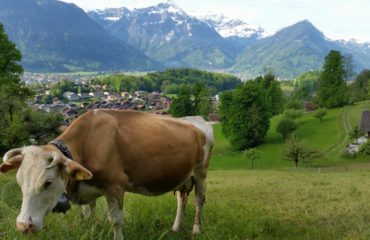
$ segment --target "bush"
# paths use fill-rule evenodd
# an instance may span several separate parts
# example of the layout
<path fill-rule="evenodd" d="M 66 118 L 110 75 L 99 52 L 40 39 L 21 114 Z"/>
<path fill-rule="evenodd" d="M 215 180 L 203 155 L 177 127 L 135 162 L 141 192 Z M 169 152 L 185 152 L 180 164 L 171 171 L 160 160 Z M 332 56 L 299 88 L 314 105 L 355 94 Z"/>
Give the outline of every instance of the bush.
<path fill-rule="evenodd" d="M 282 135 L 284 139 L 285 139 L 292 133 L 297 129 L 297 125 L 293 120 L 284 118 L 285 119 L 280 120 L 277 125 L 276 127 L 276 131 Z"/>
<path fill-rule="evenodd" d="M 363 155 L 370 155 L 370 141 L 368 140 L 367 142 L 360 147 L 359 152 L 360 153 Z"/>
<path fill-rule="evenodd" d="M 283 114 L 285 118 L 293 120 L 297 119 L 301 117 L 302 117 L 303 113 L 303 111 L 302 110 L 292 109 L 289 109 L 285 110 Z"/>
<path fill-rule="evenodd" d="M 321 121 L 327 114 L 327 109 L 325 108 L 321 108 L 317 110 L 316 110 L 313 115 L 313 116 Z"/>

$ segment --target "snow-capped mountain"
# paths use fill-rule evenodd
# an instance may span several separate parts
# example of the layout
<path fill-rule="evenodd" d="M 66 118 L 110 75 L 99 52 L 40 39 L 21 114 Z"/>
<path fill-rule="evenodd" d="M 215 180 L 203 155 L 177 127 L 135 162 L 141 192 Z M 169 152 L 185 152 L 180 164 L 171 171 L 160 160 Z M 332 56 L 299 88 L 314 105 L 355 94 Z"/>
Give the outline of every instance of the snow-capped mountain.
<path fill-rule="evenodd" d="M 110 8 L 103 10 L 95 10 L 94 12 L 98 15 L 101 20 L 114 22 L 119 20 L 124 16 L 130 13 L 130 10 L 124 7 L 120 8 Z"/>
<path fill-rule="evenodd" d="M 168 66 L 185 66 L 209 68 L 224 68 L 233 64 L 234 60 L 233 52 L 228 46 L 226 42 L 214 28 L 205 22 L 189 15 L 183 10 L 171 1 L 166 1 L 154 6 L 129 10 L 125 8 L 101 10 L 89 12 L 89 16 L 104 27 L 108 31 L 123 41 L 127 42 L 145 53 L 150 57 L 159 61 Z"/>
<path fill-rule="evenodd" d="M 262 28 L 251 25 L 242 20 L 238 19 L 234 19 L 226 16 L 222 14 L 208 14 L 203 16 L 199 15 L 198 18 L 206 22 L 218 32 L 222 37 L 227 38 L 248 38 L 252 37 L 257 38 L 262 38 L 264 31 Z"/>

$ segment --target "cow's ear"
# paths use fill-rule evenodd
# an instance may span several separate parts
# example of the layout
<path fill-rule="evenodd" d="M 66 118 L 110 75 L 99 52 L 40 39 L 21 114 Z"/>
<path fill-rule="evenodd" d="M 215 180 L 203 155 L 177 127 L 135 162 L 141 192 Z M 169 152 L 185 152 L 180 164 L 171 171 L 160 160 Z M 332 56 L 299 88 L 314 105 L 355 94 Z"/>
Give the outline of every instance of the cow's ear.
<path fill-rule="evenodd" d="M 9 159 L 5 162 L 0 165 L 0 171 L 1 173 L 5 173 L 13 169 L 18 169 L 21 164 L 23 160 L 24 155 L 18 155 Z"/>
<path fill-rule="evenodd" d="M 93 174 L 87 169 L 78 163 L 74 161 L 71 160 L 66 163 L 66 170 L 69 176 L 74 180 L 81 181 L 85 180 L 89 180 L 92 178 Z"/>
<path fill-rule="evenodd" d="M 22 154 L 23 148 L 15 148 L 17 149 L 8 150 L 10 151 L 6 152 L 3 158 L 4 163 L 0 165 L 0 172 L 5 173 L 13 169 L 19 168 L 22 162 L 24 157 Z"/>

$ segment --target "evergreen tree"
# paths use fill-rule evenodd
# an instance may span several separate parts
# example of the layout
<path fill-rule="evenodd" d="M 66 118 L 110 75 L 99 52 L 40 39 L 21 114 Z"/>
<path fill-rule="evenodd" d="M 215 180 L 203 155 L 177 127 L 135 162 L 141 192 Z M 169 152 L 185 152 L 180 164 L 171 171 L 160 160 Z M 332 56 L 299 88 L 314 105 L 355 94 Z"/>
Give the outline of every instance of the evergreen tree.
<path fill-rule="evenodd" d="M 282 113 L 284 104 L 284 96 L 279 83 L 274 75 L 270 73 L 268 73 L 262 77 L 258 77 L 256 80 L 261 86 L 264 91 L 264 99 L 266 103 L 266 107 L 271 117 L 279 114 Z"/>
<path fill-rule="evenodd" d="M 345 73 L 343 63 L 343 58 L 340 52 L 332 50 L 325 58 L 325 62 L 323 67 L 323 71 L 320 76 L 319 82 L 318 95 L 318 101 L 321 107 L 325 107 L 329 108 L 340 107 L 345 105 L 349 103 L 349 97 L 348 88 L 345 81 L 344 76 Z"/>
<path fill-rule="evenodd" d="M 262 143 L 269 127 L 270 122 L 269 120 L 270 114 L 266 106 L 264 98 L 264 92 L 262 89 L 260 84 L 255 81 L 250 81 L 238 86 L 234 92 L 229 92 L 222 94 L 221 99 L 220 113 L 222 117 L 222 127 L 226 136 L 230 141 L 234 149 L 239 150 L 254 147 Z"/>

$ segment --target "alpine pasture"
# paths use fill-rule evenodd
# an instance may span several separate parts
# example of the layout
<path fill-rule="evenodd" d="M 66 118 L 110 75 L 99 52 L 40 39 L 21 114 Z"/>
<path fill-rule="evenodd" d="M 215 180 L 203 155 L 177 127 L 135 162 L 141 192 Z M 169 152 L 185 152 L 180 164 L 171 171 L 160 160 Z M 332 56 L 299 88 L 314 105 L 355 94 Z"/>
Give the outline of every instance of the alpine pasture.
<path fill-rule="evenodd" d="M 191 231 L 194 215 L 194 198 L 192 193 L 187 206 L 183 230 L 176 235 L 170 231 L 176 212 L 176 199 L 172 192 L 159 197 L 148 197 L 126 193 L 124 203 L 124 239 L 226 239 L 366 239 L 370 238 L 370 173 L 365 156 L 354 159 L 341 157 L 342 150 L 349 141 L 347 134 L 358 123 L 361 111 L 370 107 L 370 102 L 363 102 L 338 109 L 329 110 L 328 115 L 320 122 L 311 113 L 307 113 L 297 120 L 298 125 L 297 134 L 309 146 L 320 152 L 320 157 L 314 160 L 300 163 L 295 170 L 293 163 L 283 159 L 284 139 L 274 130 L 279 117 L 273 118 L 265 143 L 257 148 L 260 158 L 255 161 L 254 170 L 251 169 L 251 162 L 240 152 L 234 152 L 222 134 L 220 125 L 214 125 L 216 140 L 207 181 L 206 202 L 203 213 L 203 233 L 193 238 Z M 31 236 L 31 239 L 111 239 L 113 232 L 106 218 L 106 204 L 104 199 L 100 199 L 94 216 L 88 220 L 82 220 L 80 207 L 75 205 L 65 215 L 49 213 L 45 220 L 45 228 L 40 232 Z M 0 175 L 0 239 L 30 239 L 30 236 L 19 234 L 15 228 L 15 219 L 19 212 L 21 203 L 21 193 L 13 173 Z"/>

